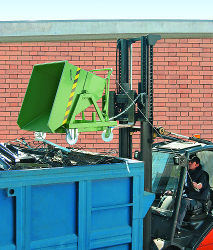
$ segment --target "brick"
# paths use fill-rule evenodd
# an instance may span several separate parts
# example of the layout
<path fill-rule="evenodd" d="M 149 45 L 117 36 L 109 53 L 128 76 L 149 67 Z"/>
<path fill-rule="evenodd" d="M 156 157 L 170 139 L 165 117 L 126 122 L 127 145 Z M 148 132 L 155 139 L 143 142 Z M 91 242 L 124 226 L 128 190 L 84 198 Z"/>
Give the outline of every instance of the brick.
<path fill-rule="evenodd" d="M 188 67 L 186 66 L 180 66 L 180 71 L 187 71 L 188 69 Z"/>
<path fill-rule="evenodd" d="M 212 76 L 207 75 L 209 76 L 204 75 L 204 80 L 211 80 L 212 78 Z"/>
<path fill-rule="evenodd" d="M 1 55 L 0 57 L 0 61 L 8 61 L 9 60 L 9 56 L 7 55 Z"/>
<path fill-rule="evenodd" d="M 202 61 L 203 60 L 202 57 L 200 57 L 196 56 L 198 57 L 194 56 L 192 57 L 188 57 L 188 61 Z"/>
<path fill-rule="evenodd" d="M 203 88 L 206 89 L 211 89 L 212 84 L 211 86 L 211 84 L 210 84 L 203 85 Z"/>
<path fill-rule="evenodd" d="M 167 47 L 169 48 L 165 48 L 164 51 L 167 52 L 171 53 L 172 51 L 172 53 L 181 52 L 181 48 L 173 47 Z"/>
<path fill-rule="evenodd" d="M 0 63 L 0 70 L 5 70 L 9 69 L 9 65 L 1 65 Z"/>
<path fill-rule="evenodd" d="M 7 117 L 5 116 L 10 116 L 10 112 L 0 112 L 0 116 Z"/>
<path fill-rule="evenodd" d="M 186 48 L 191 47 L 192 47 L 192 44 L 188 43 L 180 43 L 182 44 L 177 44 L 177 47 L 188 47 Z"/>
<path fill-rule="evenodd" d="M 180 61 L 176 63 L 178 64 L 177 65 L 183 66 L 187 66 L 192 65 L 192 62 L 188 62 L 187 59 L 187 58 L 183 60 L 182 61 L 182 57 L 180 57 Z"/>
<path fill-rule="evenodd" d="M 171 71 L 169 70 L 174 71 L 178 71 L 180 69 L 179 66 L 165 66 L 165 72 L 166 70 Z"/>
<path fill-rule="evenodd" d="M 171 52 L 167 55 L 170 57 L 176 57 L 176 52 Z"/>
<path fill-rule="evenodd" d="M 184 94 L 182 93 L 186 94 L 190 94 L 191 93 L 191 89 L 177 89 L 177 93 Z"/>
<path fill-rule="evenodd" d="M 198 44 L 202 43 L 202 39 L 188 39 L 188 43 L 200 43 Z"/>
<path fill-rule="evenodd" d="M 94 47 L 81 47 L 81 51 L 96 51 L 96 48 Z"/>
<path fill-rule="evenodd" d="M 158 71 L 156 70 L 163 71 L 165 70 L 165 66 L 160 66 L 156 67 L 153 67 L 153 70 L 155 70 Z"/>
<path fill-rule="evenodd" d="M 23 60 L 30 61 L 31 61 L 33 57 L 31 56 L 18 56 L 18 60 L 23 61 Z"/>
<path fill-rule="evenodd" d="M 198 79 L 202 80 L 203 78 L 203 76 L 195 75 L 190 75 L 189 74 L 188 79 L 193 80 L 197 80 Z"/>
<path fill-rule="evenodd" d="M 174 57 L 165 57 L 164 60 L 167 61 L 179 61 L 179 57 L 172 56 Z"/>
<path fill-rule="evenodd" d="M 169 53 L 164 53 L 166 52 L 162 53 L 163 52 L 159 53 L 155 53 L 154 56 L 157 57 L 168 57 L 169 55 Z M 140 54 L 139 53 L 137 58 L 139 59 L 140 58 Z"/>
<path fill-rule="evenodd" d="M 212 84 L 212 80 L 200 80 L 200 84 Z"/>
<path fill-rule="evenodd" d="M 208 57 L 203 57 L 202 60 L 203 61 L 209 62 L 210 60 L 210 58 Z"/>
<path fill-rule="evenodd" d="M 166 125 L 172 126 L 176 126 L 180 125 L 180 121 L 176 120 L 171 120 L 173 121 L 169 120 L 167 122 L 166 120 Z"/>
<path fill-rule="evenodd" d="M 0 49 L 0 59 L 1 57 L 1 56 L 5 56 L 6 55 L 6 51 L 1 51 Z"/>
<path fill-rule="evenodd" d="M 108 56 L 108 52 L 93 52 L 93 56 Z"/>
<path fill-rule="evenodd" d="M 191 84 L 191 80 L 177 80 L 177 84 L 179 84 L 183 85 L 183 84 L 187 85 Z"/>
<path fill-rule="evenodd" d="M 186 53 L 188 50 L 188 48 L 180 48 L 180 52 L 182 53 Z"/>
<path fill-rule="evenodd" d="M 188 52 L 200 52 L 198 53 L 203 52 L 203 48 L 198 47 L 200 48 L 196 48 L 192 47 L 194 48 L 188 48 Z"/>
<path fill-rule="evenodd" d="M 96 56 L 95 59 L 97 61 L 103 61 L 104 57 L 98 56 Z"/>
<path fill-rule="evenodd" d="M 206 57 L 211 58 L 212 57 L 212 53 L 209 52 L 211 51 L 205 51 L 207 52 L 200 53 L 201 58 L 202 57 Z M 203 50 L 204 50 L 204 49 L 203 48 Z"/>
<path fill-rule="evenodd" d="M 176 80 L 180 78 L 179 75 L 166 75 L 166 79 L 171 80 L 172 78 L 172 80 L 176 79 Z"/>
<path fill-rule="evenodd" d="M 202 61 L 204 62 L 200 62 L 200 66 L 204 66 L 211 67 L 213 66 L 213 62 L 211 61 L 212 62 L 206 61 Z"/>
<path fill-rule="evenodd" d="M 21 83 L 21 79 L 6 79 L 6 83 L 9 84 L 16 84 Z"/>
<path fill-rule="evenodd" d="M 175 62 L 171 61 L 167 63 L 169 64 L 167 65 L 172 66 L 176 66 L 177 64 L 176 60 Z"/>
<path fill-rule="evenodd" d="M 183 103 L 183 102 L 187 103 L 191 102 L 191 98 L 177 98 L 177 102 Z"/>
<path fill-rule="evenodd" d="M 200 66 L 188 66 L 188 70 L 193 71 L 201 71 L 202 73 L 201 69 L 202 71 L 202 67 Z"/>

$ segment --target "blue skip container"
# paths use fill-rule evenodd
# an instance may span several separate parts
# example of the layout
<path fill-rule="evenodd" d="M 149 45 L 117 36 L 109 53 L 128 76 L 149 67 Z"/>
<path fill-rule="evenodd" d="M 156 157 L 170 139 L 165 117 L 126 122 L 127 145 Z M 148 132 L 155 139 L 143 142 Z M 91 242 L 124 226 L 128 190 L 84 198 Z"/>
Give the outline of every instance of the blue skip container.
<path fill-rule="evenodd" d="M 51 250 L 55 249 L 66 250 L 112 249 L 121 250 L 139 250 L 143 249 L 143 220 L 154 199 L 154 194 L 149 193 L 144 191 L 144 163 L 128 159 L 126 162 L 88 166 L 66 167 L 36 170 L 22 170 L 0 171 L 0 250 Z"/>

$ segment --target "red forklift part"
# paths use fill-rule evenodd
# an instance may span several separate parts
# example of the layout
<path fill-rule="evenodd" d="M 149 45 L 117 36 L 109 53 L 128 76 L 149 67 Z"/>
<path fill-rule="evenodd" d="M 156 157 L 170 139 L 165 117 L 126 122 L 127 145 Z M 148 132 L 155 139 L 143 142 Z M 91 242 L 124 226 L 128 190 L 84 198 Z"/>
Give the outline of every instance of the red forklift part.
<path fill-rule="evenodd" d="M 198 250 L 208 250 L 213 249 L 213 228 L 209 233 L 200 244 L 197 249 Z"/>

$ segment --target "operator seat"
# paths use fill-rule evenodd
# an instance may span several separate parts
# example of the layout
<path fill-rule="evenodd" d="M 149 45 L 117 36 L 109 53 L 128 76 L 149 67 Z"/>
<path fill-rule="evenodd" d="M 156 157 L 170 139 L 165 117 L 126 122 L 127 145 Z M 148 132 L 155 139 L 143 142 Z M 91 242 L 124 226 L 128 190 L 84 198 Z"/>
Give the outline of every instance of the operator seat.
<path fill-rule="evenodd" d="M 196 209 L 192 211 L 193 210 L 187 210 L 186 215 L 184 219 L 184 221 L 189 222 L 195 221 L 197 220 L 201 220 L 207 217 L 211 210 L 212 205 L 212 201 L 210 199 L 210 193 L 208 197 L 208 198 L 205 204 L 203 204 L 203 207 Z"/>

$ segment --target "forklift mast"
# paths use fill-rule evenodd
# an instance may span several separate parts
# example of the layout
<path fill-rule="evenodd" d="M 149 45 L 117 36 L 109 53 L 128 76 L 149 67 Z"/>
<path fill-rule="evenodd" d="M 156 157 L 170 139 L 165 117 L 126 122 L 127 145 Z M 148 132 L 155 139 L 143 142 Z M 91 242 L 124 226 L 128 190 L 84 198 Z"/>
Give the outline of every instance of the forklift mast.
<path fill-rule="evenodd" d="M 115 108 L 110 107 L 109 112 L 114 111 L 114 115 L 124 111 L 133 101 L 138 94 L 141 97 L 137 99 L 137 105 L 138 109 L 136 110 L 134 106 L 127 110 L 124 114 L 117 118 L 120 124 L 135 124 L 136 121 L 140 121 L 142 123 L 147 122 L 151 125 L 153 125 L 153 47 L 159 38 L 160 40 L 160 35 L 147 35 L 139 38 L 131 39 L 119 39 L 117 42 L 116 74 L 116 79 L 118 83 L 117 92 L 114 97 Z M 138 84 L 138 93 L 132 89 L 132 44 L 136 42 L 141 42 L 141 80 Z M 119 150 L 119 157 L 132 158 L 132 133 L 135 132 L 135 128 L 128 126 L 124 129 L 120 129 Z M 126 147 L 126 142 L 129 144 Z M 110 113 L 110 117 L 113 114 Z"/>
<path fill-rule="evenodd" d="M 136 121 L 140 121 L 140 146 L 139 159 L 143 161 L 145 166 L 144 171 L 144 189 L 151 192 L 152 186 L 152 137 L 153 115 L 153 47 L 157 41 L 161 39 L 160 35 L 149 34 L 149 35 L 138 38 L 130 39 L 121 39 L 117 40 L 116 79 L 118 83 L 117 92 L 111 92 L 110 95 L 111 100 L 110 105 L 116 104 L 113 106 L 109 106 L 109 117 L 111 117 L 122 113 L 122 115 L 116 118 L 123 127 L 124 128 L 119 129 L 119 156 L 125 158 L 132 158 L 132 133 L 138 131 L 138 129 L 128 125 L 134 125 Z M 132 44 L 136 42 L 141 42 L 141 80 L 138 84 L 138 93 L 132 89 Z M 151 212 L 149 211 L 144 221 L 144 240 L 144 249 L 148 249 L 151 241 Z M 137 110 L 133 104 L 131 108 L 128 108 L 138 94 L 141 97 L 136 100 L 136 103 Z"/>
<path fill-rule="evenodd" d="M 122 115 L 118 117 L 119 123 L 123 128 L 119 129 L 119 156 L 125 158 L 132 158 L 132 134 L 139 130 L 129 125 L 134 125 L 136 121 L 140 121 L 140 146 L 139 159 L 144 161 L 144 190 L 152 192 L 152 137 L 153 115 L 153 47 L 157 41 L 161 39 L 161 35 L 154 35 L 150 34 L 139 38 L 129 39 L 121 39 L 117 40 L 116 67 L 116 79 L 118 83 L 117 92 L 111 92 L 110 95 L 111 100 L 110 104 L 115 106 L 109 106 L 109 118 L 122 113 Z M 141 80 L 138 84 L 138 93 L 132 89 L 132 44 L 136 42 L 141 42 Z M 151 209 L 147 214 L 144 220 L 144 237 L 143 235 L 144 243 L 144 249 L 148 249 L 151 241 Z M 133 104 L 129 109 L 131 103 L 135 100 L 137 95 L 140 95 L 136 102 L 136 108 Z"/>

